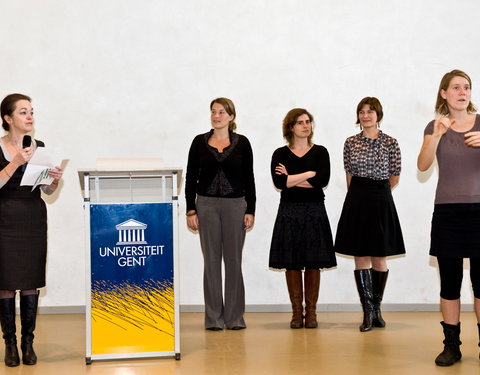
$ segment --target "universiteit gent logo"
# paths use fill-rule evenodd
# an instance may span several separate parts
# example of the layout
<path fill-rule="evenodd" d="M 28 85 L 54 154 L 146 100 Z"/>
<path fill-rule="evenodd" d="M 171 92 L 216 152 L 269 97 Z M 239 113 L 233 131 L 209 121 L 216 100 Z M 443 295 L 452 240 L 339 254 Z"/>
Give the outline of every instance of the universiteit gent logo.
<path fill-rule="evenodd" d="M 148 225 L 140 222 L 133 219 L 130 219 L 115 226 L 118 233 L 118 240 L 117 245 L 134 244 L 148 244 L 145 240 L 145 231 Z"/>

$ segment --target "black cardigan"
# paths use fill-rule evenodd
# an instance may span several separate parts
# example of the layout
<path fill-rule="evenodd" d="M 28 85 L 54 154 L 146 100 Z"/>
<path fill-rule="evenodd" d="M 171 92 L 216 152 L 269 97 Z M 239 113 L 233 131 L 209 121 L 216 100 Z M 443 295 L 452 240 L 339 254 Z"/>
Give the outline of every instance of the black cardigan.
<path fill-rule="evenodd" d="M 197 194 L 203 196 L 230 198 L 236 198 L 244 196 L 247 204 L 246 214 L 254 214 L 256 199 L 253 166 L 253 155 L 251 146 L 248 140 L 245 136 L 230 132 L 230 145 L 222 151 L 225 153 L 228 152 L 228 156 L 224 158 L 217 158 L 214 153 L 218 152 L 216 149 L 208 145 L 208 140 L 213 133 L 213 129 L 210 132 L 198 135 L 194 138 L 189 151 L 186 175 L 185 196 L 186 194 L 186 211 L 196 210 L 196 205 L 195 203 Z M 233 191 L 226 195 L 212 194 L 208 192 L 209 187 L 214 179 L 221 170 L 233 189 Z M 234 149 L 228 150 L 231 146 Z M 237 138 L 234 143 L 233 138 Z"/>

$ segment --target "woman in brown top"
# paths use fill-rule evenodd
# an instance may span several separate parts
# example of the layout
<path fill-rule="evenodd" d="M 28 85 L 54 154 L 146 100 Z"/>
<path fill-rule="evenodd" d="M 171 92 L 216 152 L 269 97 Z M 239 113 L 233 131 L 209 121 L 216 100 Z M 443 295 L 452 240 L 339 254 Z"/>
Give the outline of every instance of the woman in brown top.
<path fill-rule="evenodd" d="M 437 357 L 435 361 L 438 366 L 449 366 L 461 359 L 460 344 L 460 292 L 463 274 L 463 258 L 470 258 L 470 274 L 473 288 L 475 311 L 480 324 L 480 230 L 480 155 L 480 116 L 475 114 L 476 108 L 471 102 L 471 79 L 466 73 L 454 69 L 442 78 L 438 92 L 435 110 L 439 117 L 427 125 L 424 132 L 424 141 L 418 159 L 418 167 L 421 172 L 429 169 L 436 156 L 439 169 L 439 177 L 436 191 L 435 204 L 432 221 L 430 255 L 437 257 L 441 282 L 440 303 L 443 319 L 441 323 L 445 335 L 444 350 Z"/>

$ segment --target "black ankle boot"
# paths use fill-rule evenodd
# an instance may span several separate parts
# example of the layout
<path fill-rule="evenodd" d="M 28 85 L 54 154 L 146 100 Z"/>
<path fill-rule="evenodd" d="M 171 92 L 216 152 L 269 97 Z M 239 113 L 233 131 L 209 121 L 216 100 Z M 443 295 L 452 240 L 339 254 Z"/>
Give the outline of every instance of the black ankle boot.
<path fill-rule="evenodd" d="M 388 270 L 385 272 L 377 271 L 373 269 L 371 271 L 372 282 L 374 311 L 373 322 L 373 327 L 379 327 L 383 328 L 386 324 L 381 314 L 381 304 L 383 297 L 385 287 L 388 276 Z"/>
<path fill-rule="evenodd" d="M 22 337 L 21 340 L 22 362 L 27 365 L 35 365 L 37 362 L 37 357 L 33 348 L 34 330 L 35 330 L 38 301 L 38 294 L 31 295 L 21 295 L 20 300 L 20 312 L 22 329 L 21 330 Z"/>
<path fill-rule="evenodd" d="M 15 319 L 15 297 L 12 298 L 0 299 L 0 315 L 1 327 L 3 334 L 3 338 L 5 342 L 5 356 L 4 360 L 6 366 L 11 367 L 19 366 L 20 362 L 19 355 L 17 347 L 16 330 Z"/>
<path fill-rule="evenodd" d="M 478 346 L 480 347 L 480 323 L 477 323 L 477 325 L 479 333 L 479 342 Z M 479 360 L 480 358 L 480 353 L 479 355 Z"/>
<path fill-rule="evenodd" d="M 444 350 L 439 354 L 435 360 L 435 363 L 439 366 L 449 366 L 460 360 L 462 356 L 460 349 L 461 342 L 460 339 L 460 322 L 456 325 L 451 325 L 446 323 L 442 321 L 441 324 L 443 328 L 445 339 L 443 342 L 444 344 Z"/>
<path fill-rule="evenodd" d="M 356 270 L 354 271 L 357 288 L 362 306 L 363 311 L 364 315 L 363 317 L 363 321 L 359 328 L 361 332 L 365 332 L 371 330 L 373 326 L 374 308 L 373 301 L 372 278 L 370 269 L 364 269 L 360 270 Z"/>

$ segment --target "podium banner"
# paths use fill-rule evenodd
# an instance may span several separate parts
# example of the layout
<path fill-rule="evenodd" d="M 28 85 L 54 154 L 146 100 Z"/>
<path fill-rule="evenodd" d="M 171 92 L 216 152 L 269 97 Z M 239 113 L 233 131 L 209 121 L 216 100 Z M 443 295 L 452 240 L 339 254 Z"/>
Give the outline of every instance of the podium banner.
<path fill-rule="evenodd" d="M 153 203 L 151 204 L 94 204 L 90 205 L 91 245 L 91 322 L 92 355 L 100 355 L 124 353 L 146 353 L 171 352 L 175 351 L 174 308 L 174 273 L 172 207 L 172 203 Z"/>

